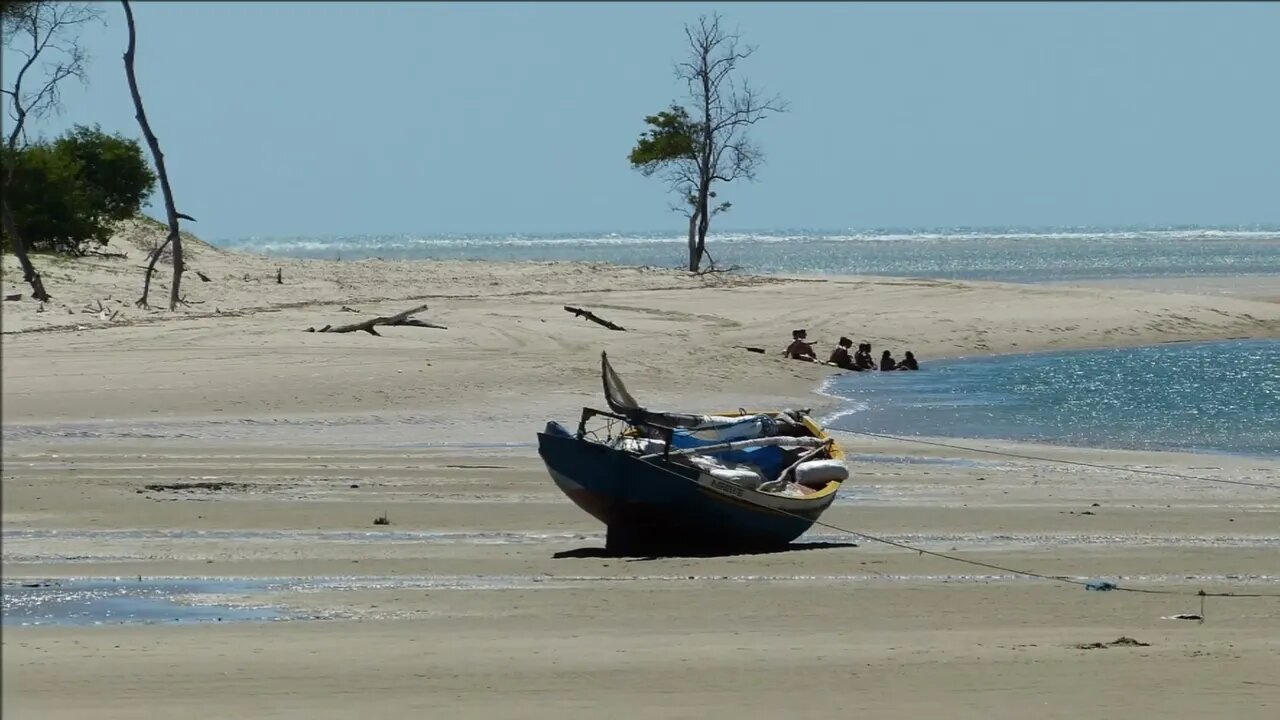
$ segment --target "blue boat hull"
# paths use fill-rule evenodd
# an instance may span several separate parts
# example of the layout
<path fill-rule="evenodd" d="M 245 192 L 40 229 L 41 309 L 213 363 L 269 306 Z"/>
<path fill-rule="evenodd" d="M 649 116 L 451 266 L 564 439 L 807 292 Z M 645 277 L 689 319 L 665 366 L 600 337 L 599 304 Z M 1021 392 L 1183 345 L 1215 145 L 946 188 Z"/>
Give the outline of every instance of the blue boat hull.
<path fill-rule="evenodd" d="M 609 550 L 622 551 L 648 549 L 762 549 L 786 546 L 808 530 L 834 498 L 808 504 L 786 501 L 793 506 L 781 511 L 727 492 L 722 492 L 699 482 L 699 470 L 659 460 L 646 461 L 622 451 L 575 437 L 553 422 L 545 433 L 538 433 L 539 453 L 555 482 L 570 499 L 607 526 Z"/>

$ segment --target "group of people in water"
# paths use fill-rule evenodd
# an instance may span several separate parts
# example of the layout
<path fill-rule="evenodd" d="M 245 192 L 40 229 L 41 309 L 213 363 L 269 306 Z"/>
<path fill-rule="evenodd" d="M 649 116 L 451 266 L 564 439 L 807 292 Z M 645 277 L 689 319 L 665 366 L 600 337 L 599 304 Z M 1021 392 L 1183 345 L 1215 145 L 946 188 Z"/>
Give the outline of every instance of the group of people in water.
<path fill-rule="evenodd" d="M 906 351 L 903 360 L 896 361 L 889 350 L 883 350 L 878 367 L 872 356 L 872 347 L 870 343 L 860 343 L 856 351 L 849 353 L 854 341 L 846 337 L 841 337 L 825 364 L 835 366 L 845 370 L 858 371 L 876 370 L 887 371 L 901 370 L 910 371 L 920 370 L 912 351 Z M 812 346 L 807 341 L 807 331 L 802 329 L 792 331 L 792 342 L 783 353 L 786 358 L 812 362 L 819 362 Z"/>

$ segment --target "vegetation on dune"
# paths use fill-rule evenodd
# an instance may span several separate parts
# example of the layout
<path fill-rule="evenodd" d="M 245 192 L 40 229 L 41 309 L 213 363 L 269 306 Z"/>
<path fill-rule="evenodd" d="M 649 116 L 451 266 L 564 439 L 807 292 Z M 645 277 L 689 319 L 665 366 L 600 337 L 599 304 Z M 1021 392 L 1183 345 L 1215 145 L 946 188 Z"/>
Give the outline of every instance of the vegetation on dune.
<path fill-rule="evenodd" d="M 53 141 L 41 141 L 12 149 L 0 148 L 0 154 L 6 173 L 12 172 L 7 201 L 16 224 L 30 251 L 79 255 L 108 243 L 115 222 L 136 216 L 156 186 L 156 176 L 149 166 L 137 141 L 115 134 L 108 134 L 97 128 L 78 125 Z M 10 248 L 9 233 L 0 233 L 7 253 Z"/>
<path fill-rule="evenodd" d="M 179 219 L 194 219 L 176 210 L 163 155 L 146 116 L 135 73 L 137 34 L 129 0 L 120 0 L 129 33 L 123 61 L 135 115 L 156 169 L 151 168 L 138 141 L 102 132 L 100 128 L 79 125 L 55 140 L 30 140 L 28 124 L 61 111 L 61 84 L 70 79 L 86 80 L 87 55 L 78 40 L 85 25 L 102 20 L 102 7 L 95 3 L 74 3 L 51 0 L 0 0 L 0 26 L 5 50 L 20 58 L 0 92 L 8 119 L 0 152 L 0 247 L 16 256 L 34 299 L 43 303 L 51 298 L 29 255 L 38 251 L 77 256 L 107 244 L 117 222 L 137 216 L 158 182 L 162 190 L 169 231 L 165 243 L 151 252 L 138 305 L 145 308 L 156 261 L 168 247 L 173 268 L 169 305 L 171 310 L 184 303 L 179 291 L 184 265 Z"/>
<path fill-rule="evenodd" d="M 41 119 L 61 109 L 60 84 L 69 79 L 85 80 L 87 57 L 78 40 L 77 33 L 83 26 L 100 18 L 100 9 L 87 4 L 35 0 L 26 2 L 5 2 L 0 5 L 0 19 L 4 48 L 23 58 L 11 76 L 13 82 L 0 89 L 8 115 L 3 148 L 5 163 L 0 170 L 0 222 L 6 242 L 19 261 L 25 281 L 31 286 L 33 299 L 44 303 L 51 299 L 36 268 L 29 258 L 30 244 L 21 227 L 24 220 L 11 197 L 16 191 L 20 149 L 28 146 L 27 121 Z M 50 187 L 67 189 L 73 186 L 73 170 L 38 152 L 32 159 L 41 169 L 37 174 L 56 185 Z"/>

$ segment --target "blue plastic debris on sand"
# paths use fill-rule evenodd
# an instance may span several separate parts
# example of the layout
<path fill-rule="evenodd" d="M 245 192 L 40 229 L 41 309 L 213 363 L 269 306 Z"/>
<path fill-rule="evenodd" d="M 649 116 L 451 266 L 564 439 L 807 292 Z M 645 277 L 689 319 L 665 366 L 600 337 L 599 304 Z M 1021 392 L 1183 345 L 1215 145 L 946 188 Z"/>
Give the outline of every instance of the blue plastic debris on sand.
<path fill-rule="evenodd" d="M 1108 591 L 1116 589 L 1117 586 L 1112 582 L 1100 580 L 1095 580 L 1086 584 L 1086 590 L 1093 591 Z"/>

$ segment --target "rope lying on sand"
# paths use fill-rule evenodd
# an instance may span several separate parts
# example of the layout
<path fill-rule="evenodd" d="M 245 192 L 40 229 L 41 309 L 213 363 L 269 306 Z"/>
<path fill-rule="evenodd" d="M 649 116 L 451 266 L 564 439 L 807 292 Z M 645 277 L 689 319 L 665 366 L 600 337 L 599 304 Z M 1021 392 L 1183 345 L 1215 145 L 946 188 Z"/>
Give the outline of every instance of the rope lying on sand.
<path fill-rule="evenodd" d="M 999 565 L 929 550 L 846 528 L 818 519 L 811 522 L 816 525 L 870 541 L 950 561 L 1012 574 L 1100 590 L 1111 590 L 1146 594 L 1206 597 L 1269 598 L 1280 598 L 1280 594 L 1271 593 L 1207 592 L 1200 590 L 1194 593 L 1176 590 L 1126 587 L 1110 582 L 1102 583 L 1057 575 L 1051 575 Z M 768 506 L 749 497 L 743 497 L 739 499 L 777 513 L 806 521 L 810 520 L 796 513 Z M 686 482 L 697 484 L 696 480 L 677 473 L 658 463 L 648 459 L 639 458 L 644 462 Z"/>

